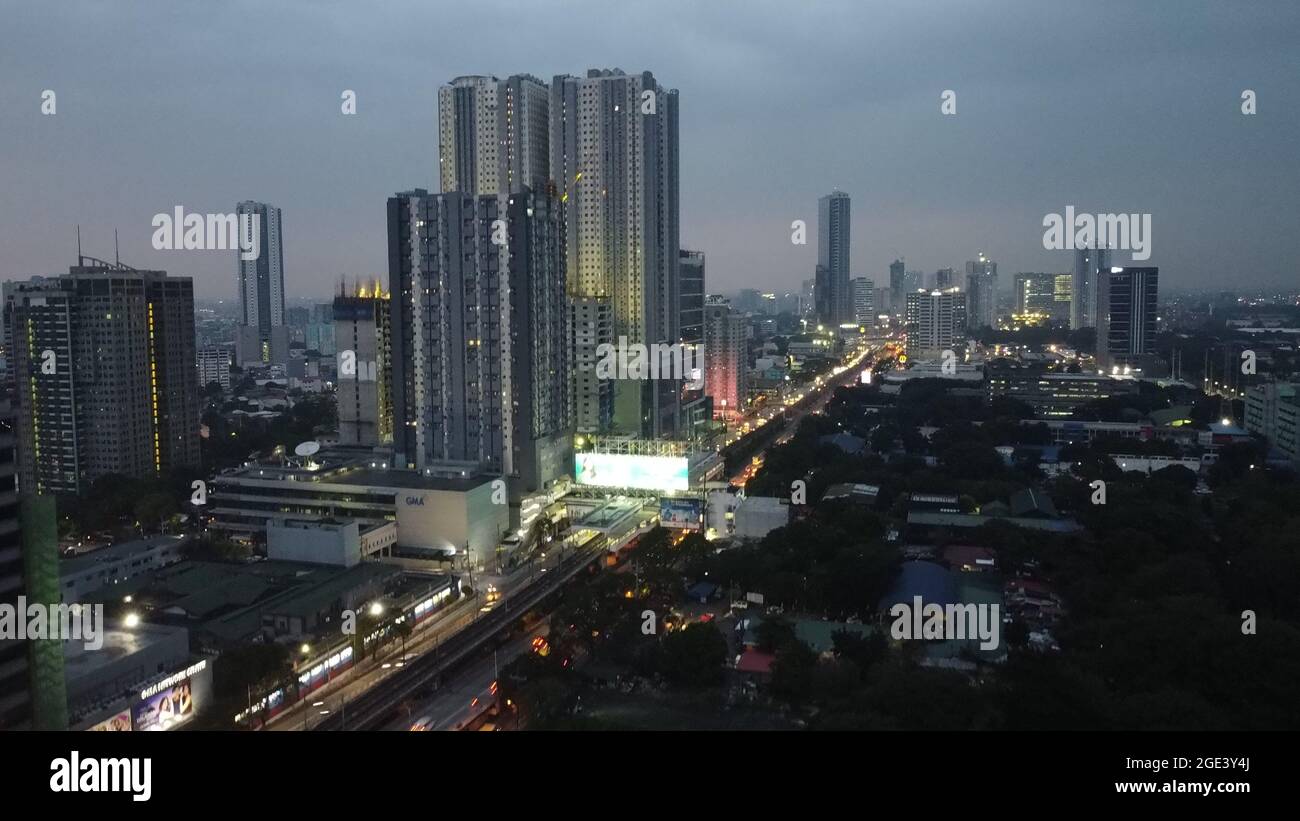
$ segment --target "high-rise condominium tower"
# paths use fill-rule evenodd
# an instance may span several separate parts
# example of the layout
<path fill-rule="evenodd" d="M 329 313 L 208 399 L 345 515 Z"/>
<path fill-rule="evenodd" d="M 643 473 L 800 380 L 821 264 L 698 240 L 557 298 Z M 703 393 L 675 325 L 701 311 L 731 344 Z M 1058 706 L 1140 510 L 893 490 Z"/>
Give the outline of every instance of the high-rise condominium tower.
<path fill-rule="evenodd" d="M 611 338 L 598 341 L 613 344 L 623 337 L 630 344 L 676 343 L 681 339 L 679 253 L 678 92 L 662 87 L 650 72 L 629 74 L 616 70 L 590 70 L 585 77 L 557 75 L 550 85 L 550 177 L 560 197 L 568 292 L 571 297 L 608 301 Z M 612 419 L 600 421 L 600 428 L 649 437 L 681 435 L 684 427 L 680 380 L 616 380 Z M 600 409 L 598 380 L 575 382 L 576 406 Z"/>
<path fill-rule="evenodd" d="M 1099 289 L 1104 275 L 1110 272 L 1110 250 L 1102 248 L 1083 248 L 1076 250 L 1072 292 L 1071 313 L 1071 328 L 1076 330 L 1083 327 L 1097 327 L 1099 320 L 1098 311 L 1101 306 Z"/>
<path fill-rule="evenodd" d="M 819 199 L 818 238 L 818 260 L 816 272 L 816 295 L 818 306 L 818 319 L 823 325 L 831 326 L 854 321 L 849 271 L 850 259 L 850 220 L 851 202 L 848 194 L 837 190 Z"/>
<path fill-rule="evenodd" d="M 549 175 L 549 99 L 547 87 L 540 79 L 527 75 L 514 75 L 502 81 L 490 76 L 462 76 L 439 89 L 439 179 L 443 191 L 478 195 L 516 192 L 524 187 L 544 192 Z"/>
<path fill-rule="evenodd" d="M 867 278 L 859 277 L 852 280 L 851 287 L 853 297 L 854 321 L 869 328 L 874 322 L 875 306 L 874 302 L 875 292 L 874 282 Z"/>
<path fill-rule="evenodd" d="M 955 287 L 943 290 L 921 291 L 906 294 L 906 315 L 909 327 L 908 336 L 908 352 L 918 356 L 934 356 L 951 349 L 961 338 L 961 334 L 966 322 L 966 296 Z"/>
<path fill-rule="evenodd" d="M 33 492 L 78 493 L 97 477 L 118 473 L 138 477 L 162 475 L 171 469 L 199 465 L 199 416 L 192 280 L 82 257 L 67 275 L 6 283 L 5 300 L 18 400 L 19 473 L 23 487 Z"/>
<path fill-rule="evenodd" d="M 905 264 L 903 260 L 897 258 L 889 267 L 889 281 L 890 313 L 896 316 L 904 316 L 906 307 L 905 300 L 906 289 L 905 284 Z"/>
<path fill-rule="evenodd" d="M 281 210 L 271 205 L 252 201 L 238 203 L 236 212 L 241 221 L 241 231 L 258 231 L 259 237 L 241 237 L 241 245 L 260 250 L 256 259 L 244 259 L 244 253 L 239 250 L 237 263 L 241 316 L 236 338 L 238 364 L 286 364 L 288 357 L 288 331 L 285 327 L 285 294 L 282 241 Z"/>
<path fill-rule="evenodd" d="M 395 195 L 388 202 L 389 243 L 394 447 L 397 464 L 434 472 L 459 469 L 506 475 L 515 490 L 531 493 L 569 470 L 565 460 L 571 430 L 568 383 L 568 318 L 556 198 L 525 189 L 511 194 L 475 196 L 457 193 L 431 195 L 422 189 Z"/>

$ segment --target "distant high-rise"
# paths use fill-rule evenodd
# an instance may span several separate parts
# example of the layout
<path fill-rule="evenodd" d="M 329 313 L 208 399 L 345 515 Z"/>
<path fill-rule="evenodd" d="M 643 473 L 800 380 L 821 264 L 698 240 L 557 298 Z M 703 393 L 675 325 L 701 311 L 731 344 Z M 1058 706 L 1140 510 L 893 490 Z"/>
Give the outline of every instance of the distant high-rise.
<path fill-rule="evenodd" d="M 902 259 L 898 259 L 889 265 L 889 278 L 890 312 L 897 316 L 903 316 L 906 308 L 905 299 L 906 290 L 905 283 L 905 265 Z"/>
<path fill-rule="evenodd" d="M 952 287 L 956 285 L 954 271 L 952 268 L 943 268 L 936 271 L 935 284 L 936 289 L 943 290 Z"/>
<path fill-rule="evenodd" d="M 6 283 L 5 301 L 18 401 L 19 469 L 23 487 L 35 492 L 79 493 L 100 476 L 119 474 L 137 477 L 164 475 L 172 469 L 199 465 L 199 402 L 192 279 L 82 257 L 67 275 Z"/>
<path fill-rule="evenodd" d="M 966 292 L 966 305 L 968 326 L 973 329 L 995 326 L 997 315 L 997 264 L 980 252 L 976 260 L 967 261 L 966 266 L 967 287 Z"/>
<path fill-rule="evenodd" d="M 1052 320 L 1069 323 L 1073 306 L 1073 273 L 1068 273 L 1054 275 L 1054 300 L 1052 312 Z"/>
<path fill-rule="evenodd" d="M 509 477 L 515 490 L 529 493 L 570 470 L 564 456 L 570 444 L 568 317 L 556 198 L 525 189 L 511 194 L 476 196 L 454 193 L 431 195 L 420 189 L 389 198 L 389 237 L 394 448 L 397 463 L 437 472 L 456 466 Z"/>
<path fill-rule="evenodd" d="M 557 75 L 550 85 L 549 175 L 560 197 L 569 296 L 608 299 L 611 313 L 611 344 L 624 337 L 629 344 L 675 343 L 681 338 L 678 100 L 677 91 L 661 87 L 651 72 L 629 74 L 616 70 L 590 70 L 585 77 Z M 613 430 L 648 437 L 680 436 L 685 430 L 680 380 L 616 380 Z M 578 385 L 578 404 L 600 405 L 595 384 Z"/>
<path fill-rule="evenodd" d="M 908 293 L 921 290 L 924 286 L 924 276 L 921 271 L 905 271 L 904 276 L 904 292 Z"/>
<path fill-rule="evenodd" d="M 514 75 L 503 81 L 491 76 L 461 76 L 439 89 L 439 177 L 442 191 L 478 195 L 516 192 L 525 187 L 543 192 L 548 179 L 549 149 L 549 93 L 544 81 L 528 75 Z"/>
<path fill-rule="evenodd" d="M 852 288 L 854 312 L 854 322 L 870 327 L 874 321 L 875 308 L 874 304 L 875 290 L 874 282 L 870 279 L 862 277 L 852 279 Z"/>
<path fill-rule="evenodd" d="M 705 305 L 704 381 L 707 394 L 712 397 L 714 418 L 737 419 L 743 414 L 747 388 L 747 325 L 745 317 L 722 300 L 712 300 Z"/>
<path fill-rule="evenodd" d="M 853 321 L 853 307 L 850 287 L 851 205 L 849 194 L 837 190 L 819 199 L 818 242 L 818 259 L 816 271 L 816 291 L 818 321 L 823 324 L 832 326 Z"/>
<path fill-rule="evenodd" d="M 1016 274 L 1014 279 L 1015 313 L 1019 315 L 1039 315 L 1051 318 L 1056 302 L 1056 276 L 1052 274 L 1020 272 Z"/>
<path fill-rule="evenodd" d="M 241 246 L 259 248 L 258 258 L 246 260 L 240 250 L 237 263 L 241 313 L 236 339 L 238 364 L 286 364 L 288 359 L 288 330 L 285 326 L 285 292 L 283 260 L 281 210 L 271 205 L 252 201 L 238 203 L 236 212 L 241 221 L 240 230 L 259 231 L 259 240 L 241 236 Z"/>
<path fill-rule="evenodd" d="M 1102 370 L 1111 371 L 1128 367 L 1147 370 L 1155 351 L 1156 324 L 1158 309 L 1158 267 L 1115 267 L 1100 276 L 1098 283 L 1097 363 Z"/>
<path fill-rule="evenodd" d="M 213 382 L 219 383 L 223 390 L 229 391 L 231 386 L 230 370 L 231 356 L 228 348 L 213 346 L 206 346 L 197 350 L 198 385 L 201 391 L 206 389 Z"/>
<path fill-rule="evenodd" d="M 962 339 L 962 331 L 966 323 L 966 296 L 957 287 L 944 290 L 920 291 L 907 294 L 905 311 L 908 318 L 908 351 L 914 355 L 934 356 L 945 350 L 950 350 Z"/>
<path fill-rule="evenodd" d="M 1072 292 L 1071 313 L 1071 328 L 1096 327 L 1099 322 L 1098 311 L 1101 307 L 1099 290 L 1103 276 L 1111 270 L 1109 249 L 1083 248 L 1076 250 Z"/>
<path fill-rule="evenodd" d="M 387 445 L 393 442 L 393 420 L 391 378 L 390 294 L 384 292 L 380 282 L 356 288 L 352 294 L 342 293 L 334 299 L 332 306 L 334 328 L 333 339 L 344 347 L 339 351 L 336 398 L 340 443 L 347 445 Z"/>

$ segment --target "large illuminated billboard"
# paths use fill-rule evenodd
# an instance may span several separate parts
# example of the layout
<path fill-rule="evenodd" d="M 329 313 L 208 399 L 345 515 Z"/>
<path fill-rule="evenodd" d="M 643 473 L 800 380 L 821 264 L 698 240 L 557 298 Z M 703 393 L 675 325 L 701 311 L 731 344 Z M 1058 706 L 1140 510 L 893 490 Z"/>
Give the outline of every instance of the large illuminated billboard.
<path fill-rule="evenodd" d="M 630 488 L 662 491 L 687 490 L 689 485 L 688 462 L 687 457 L 673 457 L 596 453 L 577 453 L 575 457 L 575 479 L 578 484 L 597 486 Z"/>
<path fill-rule="evenodd" d="M 701 528 L 703 517 L 703 500 L 694 498 L 684 498 L 660 497 L 660 524 L 665 527 L 697 530 Z"/>

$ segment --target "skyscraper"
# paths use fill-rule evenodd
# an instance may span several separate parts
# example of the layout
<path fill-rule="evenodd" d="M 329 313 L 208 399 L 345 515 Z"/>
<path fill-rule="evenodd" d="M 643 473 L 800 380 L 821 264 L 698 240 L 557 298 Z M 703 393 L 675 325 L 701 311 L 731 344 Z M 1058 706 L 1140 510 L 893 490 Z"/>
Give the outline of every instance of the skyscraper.
<path fill-rule="evenodd" d="M 956 284 L 954 281 L 954 270 L 951 268 L 943 268 L 936 271 L 936 276 L 935 287 L 939 290 L 943 290 L 952 287 Z"/>
<path fill-rule="evenodd" d="M 384 292 L 379 282 L 370 286 L 357 287 L 351 295 L 343 293 L 335 297 L 332 306 L 334 327 L 333 338 L 342 348 L 338 353 L 338 368 L 336 397 L 340 443 L 348 445 L 385 445 L 393 442 L 393 424 L 391 376 L 390 294 Z"/>
<path fill-rule="evenodd" d="M 67 275 L 5 284 L 5 308 L 11 336 L 18 401 L 19 471 L 23 487 L 37 493 L 52 492 L 78 493 L 97 477 L 117 473 L 141 478 L 199 464 L 199 417 L 192 280 L 82 257 Z"/>
<path fill-rule="evenodd" d="M 968 326 L 973 329 L 986 326 L 995 328 L 997 315 L 997 264 L 980 252 L 976 260 L 967 261 L 966 266 L 967 291 L 966 304 Z"/>
<path fill-rule="evenodd" d="M 236 338 L 238 363 L 242 366 L 249 364 L 286 364 L 288 357 L 288 330 L 285 326 L 284 283 L 281 214 L 280 209 L 265 203 L 245 201 L 238 204 L 236 212 L 241 221 L 239 230 L 259 231 L 259 238 L 255 241 L 250 237 L 241 237 L 241 244 L 259 249 L 258 258 L 245 260 L 242 251 L 238 252 L 238 272 L 241 315 Z"/>
<path fill-rule="evenodd" d="M 896 259 L 889 267 L 890 313 L 896 316 L 904 316 L 906 307 L 904 296 L 906 292 L 905 283 L 905 265 L 902 259 Z"/>
<path fill-rule="evenodd" d="M 1117 267 L 1108 269 L 1098 280 L 1099 309 L 1097 331 L 1097 363 L 1102 370 L 1113 372 L 1130 368 L 1137 368 L 1150 372 L 1155 348 L 1156 323 L 1158 310 L 1158 267 Z"/>
<path fill-rule="evenodd" d="M 818 261 L 816 271 L 816 297 L 818 305 L 818 321 L 830 327 L 853 321 L 852 297 L 849 282 L 851 239 L 850 196 L 842 191 L 837 190 L 819 199 L 818 240 Z"/>
<path fill-rule="evenodd" d="M 391 330 L 394 443 L 396 463 L 434 472 L 457 468 L 507 476 L 514 491 L 531 492 L 568 471 L 565 456 L 570 434 L 568 319 L 556 199 L 524 189 L 512 194 L 475 196 L 457 193 L 431 195 L 419 189 L 389 199 L 389 249 L 392 292 Z"/>
<path fill-rule="evenodd" d="M 678 123 L 678 92 L 661 87 L 651 72 L 628 74 L 617 69 L 589 71 L 586 77 L 557 75 L 550 85 L 550 177 L 560 193 L 569 296 L 609 300 L 612 338 L 606 344 L 625 337 L 629 344 L 676 343 L 680 338 Z M 683 433 L 680 381 L 617 380 L 610 426 L 614 431 L 649 437 L 673 436 Z M 599 397 L 586 395 L 595 384 L 579 382 L 577 404 L 600 408 Z"/>
<path fill-rule="evenodd" d="M 706 391 L 713 400 L 713 413 L 715 418 L 736 419 L 744 413 L 747 385 L 747 364 L 746 320 L 743 314 L 733 310 L 725 300 L 712 299 L 705 306 L 705 344 L 704 348 L 705 370 L 704 378 Z"/>
<path fill-rule="evenodd" d="M 1099 320 L 1097 311 L 1101 308 L 1099 289 L 1103 276 L 1110 271 L 1110 250 L 1102 248 L 1084 248 L 1076 250 L 1071 303 L 1071 328 L 1076 330 L 1083 327 L 1097 327 Z"/>
<path fill-rule="evenodd" d="M 529 75 L 514 75 L 503 81 L 491 76 L 461 76 L 439 89 L 439 177 L 442 191 L 479 195 L 517 192 L 525 187 L 544 192 L 549 173 L 549 94 L 544 82 Z"/>

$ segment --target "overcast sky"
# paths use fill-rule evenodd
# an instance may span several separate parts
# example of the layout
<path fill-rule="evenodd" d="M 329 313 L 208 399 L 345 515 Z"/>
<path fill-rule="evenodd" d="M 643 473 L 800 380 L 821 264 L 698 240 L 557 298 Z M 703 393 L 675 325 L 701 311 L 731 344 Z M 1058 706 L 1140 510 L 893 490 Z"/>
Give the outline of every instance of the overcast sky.
<path fill-rule="evenodd" d="M 852 195 L 852 272 L 885 280 L 888 263 L 901 254 L 910 269 L 960 268 L 981 249 L 998 262 L 1004 289 L 1015 271 L 1068 271 L 1071 254 L 1043 250 L 1043 215 L 1064 210 L 1152 214 L 1152 264 L 1161 267 L 1161 289 L 1300 285 L 1300 3 L 1175 0 L 1065 2 L 938 0 L 811 2 L 469 0 L 465 2 L 1 2 L 0 21 L 0 279 L 64 272 L 75 260 L 75 226 L 81 224 L 84 252 L 112 259 L 114 227 L 119 230 L 123 262 L 194 277 L 199 298 L 235 297 L 235 252 L 153 251 L 151 219 L 180 205 L 193 212 L 231 212 L 243 198 L 270 202 L 283 210 L 288 295 L 325 297 L 341 276 L 386 275 L 385 198 L 413 186 L 437 190 L 436 89 L 457 75 L 530 73 L 545 79 L 598 66 L 648 71 L 680 93 L 682 244 L 707 253 L 708 290 L 794 289 L 814 272 L 816 199 L 836 187 Z M 792 246 L 790 223 L 807 220 L 810 243 Z M 340 113 L 342 90 L 357 92 L 357 115 Z M 1258 114 L 1241 114 L 1242 90 L 1256 91 Z M 957 115 L 940 114 L 940 94 L 956 91 Z M 41 115 L 41 94 L 56 92 L 56 114 Z"/>

